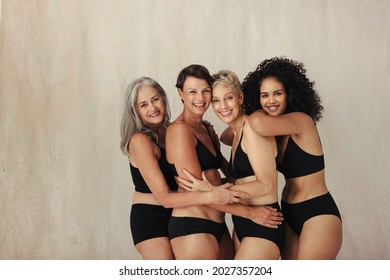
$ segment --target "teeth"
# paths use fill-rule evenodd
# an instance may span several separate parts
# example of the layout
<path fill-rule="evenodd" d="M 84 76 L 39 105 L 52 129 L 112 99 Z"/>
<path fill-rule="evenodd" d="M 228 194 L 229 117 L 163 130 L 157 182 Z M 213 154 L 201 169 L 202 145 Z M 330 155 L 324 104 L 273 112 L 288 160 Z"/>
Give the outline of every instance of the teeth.
<path fill-rule="evenodd" d="M 230 111 L 220 112 L 221 115 L 225 116 L 231 113 L 231 109 Z"/>
<path fill-rule="evenodd" d="M 158 115 L 160 113 L 158 112 L 155 113 L 150 115 L 150 117 L 154 117 Z"/>
<path fill-rule="evenodd" d="M 275 104 L 275 106 L 268 106 L 268 109 L 271 111 L 273 111 L 277 109 L 278 108 Z"/>
<path fill-rule="evenodd" d="M 205 103 L 199 103 L 201 104 L 197 103 L 199 104 L 194 103 L 194 106 L 199 107 L 201 107 L 205 105 Z"/>

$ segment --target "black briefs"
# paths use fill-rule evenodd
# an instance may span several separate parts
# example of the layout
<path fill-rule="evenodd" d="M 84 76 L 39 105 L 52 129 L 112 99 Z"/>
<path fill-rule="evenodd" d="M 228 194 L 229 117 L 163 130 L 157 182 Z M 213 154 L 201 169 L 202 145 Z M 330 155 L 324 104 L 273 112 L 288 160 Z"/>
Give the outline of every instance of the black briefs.
<path fill-rule="evenodd" d="M 263 238 L 271 241 L 275 243 L 279 248 L 280 252 L 281 252 L 284 246 L 285 238 L 285 224 L 284 222 L 276 228 L 271 228 L 260 225 L 256 223 L 249 219 L 243 218 L 232 214 L 233 225 L 234 223 L 234 229 L 239 240 L 241 242 L 243 238 L 248 237 L 252 237 Z M 268 205 L 280 211 L 280 206 L 276 201 L 275 203 Z"/>
<path fill-rule="evenodd" d="M 159 205 L 141 204 L 133 204 L 131 209 L 130 218 L 130 226 L 134 244 L 135 245 L 141 242 L 152 238 L 161 237 L 168 237 L 168 226 L 169 220 L 171 216 L 172 210 L 171 208 L 165 208 Z"/>
<path fill-rule="evenodd" d="M 172 216 L 169 222 L 168 230 L 169 234 L 169 239 L 171 239 L 182 236 L 199 233 L 203 233 L 212 234 L 217 239 L 218 243 L 220 243 L 224 234 L 226 230 L 228 230 L 225 222 L 220 223 L 206 219 L 202 218 L 188 217 L 176 217 Z"/>
<path fill-rule="evenodd" d="M 304 223 L 311 218 L 316 216 L 323 215 L 334 215 L 341 218 L 338 208 L 334 200 L 329 192 L 325 194 L 302 202 L 290 204 L 285 202 L 284 200 L 281 201 L 282 209 L 283 216 L 285 220 L 294 231 L 296 233 L 299 235 L 301 233 Z"/>

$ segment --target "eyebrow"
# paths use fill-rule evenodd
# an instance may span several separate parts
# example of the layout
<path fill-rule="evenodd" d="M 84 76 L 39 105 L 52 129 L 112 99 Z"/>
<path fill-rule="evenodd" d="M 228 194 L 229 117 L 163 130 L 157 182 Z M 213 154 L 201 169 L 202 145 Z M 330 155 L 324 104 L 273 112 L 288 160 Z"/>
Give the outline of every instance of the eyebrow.
<path fill-rule="evenodd" d="M 275 93 L 281 91 L 285 91 L 282 89 L 278 89 L 274 91 L 271 93 Z M 266 91 L 262 91 L 264 92 L 260 92 L 260 94 L 266 93 L 270 93 Z"/>
<path fill-rule="evenodd" d="M 197 90 L 197 88 L 188 88 L 188 92 L 190 90 Z M 202 91 L 207 89 L 211 90 L 211 87 L 205 87 L 207 88 L 203 88 Z"/>
<path fill-rule="evenodd" d="M 151 100 L 155 98 L 156 97 L 160 97 L 159 94 L 157 94 L 153 96 L 152 95 Z M 147 100 L 145 100 L 138 103 L 140 105 L 144 103 L 147 103 Z"/>

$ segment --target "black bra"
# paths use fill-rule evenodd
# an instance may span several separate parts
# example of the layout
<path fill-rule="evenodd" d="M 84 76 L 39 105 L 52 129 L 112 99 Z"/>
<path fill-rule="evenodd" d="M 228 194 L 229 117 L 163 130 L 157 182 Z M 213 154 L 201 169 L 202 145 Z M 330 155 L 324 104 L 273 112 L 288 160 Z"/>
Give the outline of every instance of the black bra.
<path fill-rule="evenodd" d="M 223 162 L 223 156 L 220 150 L 216 144 L 212 140 L 214 148 L 216 152 L 216 156 L 214 156 L 210 150 L 194 135 L 197 140 L 196 151 L 197 157 L 199 161 L 202 171 L 210 169 L 219 169 L 221 166 Z M 178 174 L 174 164 L 168 163 L 171 171 L 174 175 L 174 176 L 178 176 Z M 206 125 L 206 128 L 209 134 L 211 139 L 213 139 L 211 136 L 209 131 Z"/>
<path fill-rule="evenodd" d="M 288 141 L 284 155 L 281 163 L 278 162 L 278 170 L 283 174 L 286 179 L 294 178 L 304 176 L 318 172 L 325 168 L 324 155 L 317 156 L 309 154 L 301 149 L 293 140 L 290 135 Z"/>
<path fill-rule="evenodd" d="M 159 160 L 158 163 L 160 167 L 162 173 L 167 183 L 169 188 L 173 191 L 177 190 L 178 186 L 174 177 L 169 167 L 169 163 L 167 162 L 166 157 L 165 149 L 159 147 L 161 152 L 160 153 L 161 155 Z M 130 169 L 134 185 L 135 185 L 135 190 L 142 193 L 152 193 L 152 192 L 149 187 L 146 183 L 139 170 L 139 169 L 131 165 L 131 162 L 130 164 Z"/>
<path fill-rule="evenodd" d="M 231 176 L 236 179 L 250 176 L 255 175 L 255 174 L 251 166 L 250 162 L 246 153 L 242 150 L 241 145 L 242 140 L 243 136 L 243 131 L 240 140 L 238 144 L 235 152 L 234 161 L 232 159 L 232 151 L 231 153 L 228 167 L 230 176 Z"/>

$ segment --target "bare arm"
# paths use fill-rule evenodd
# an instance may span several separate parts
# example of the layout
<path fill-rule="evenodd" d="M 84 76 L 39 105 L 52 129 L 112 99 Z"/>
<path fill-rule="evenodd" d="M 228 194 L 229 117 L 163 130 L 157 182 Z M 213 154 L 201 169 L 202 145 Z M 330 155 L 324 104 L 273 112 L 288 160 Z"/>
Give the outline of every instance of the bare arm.
<path fill-rule="evenodd" d="M 238 203 L 233 204 L 219 205 L 207 205 L 210 207 L 220 211 L 228 213 L 245 218 L 249 219 L 258 224 L 268 227 L 272 228 L 276 228 L 280 225 L 283 220 L 282 213 L 277 211 L 278 210 L 269 206 L 261 205 L 251 206 L 245 205 Z"/>
<path fill-rule="evenodd" d="M 146 183 L 158 201 L 166 208 L 181 207 L 193 205 L 201 205 L 211 203 L 229 203 L 229 196 L 221 194 L 224 190 L 223 188 L 214 190 L 209 192 L 189 193 L 177 193 L 170 190 L 158 164 L 158 149 L 154 143 L 143 133 L 137 133 L 132 138 L 130 142 L 129 149 L 133 162 L 139 170 Z"/>
<path fill-rule="evenodd" d="M 243 136 L 241 144 L 241 147 L 247 155 L 255 176 L 255 180 L 250 180 L 241 182 L 233 186 L 232 189 L 239 190 L 243 190 L 247 191 L 250 197 L 272 197 L 271 201 L 277 200 L 277 172 L 276 161 L 277 149 L 275 139 L 272 137 L 265 137 L 258 134 L 253 130 L 247 122 L 245 122 L 243 130 Z M 268 201 L 269 204 L 269 198 L 264 201 Z M 267 202 L 263 203 L 267 205 Z"/>
<path fill-rule="evenodd" d="M 310 116 L 301 112 L 296 112 L 285 114 L 278 116 L 272 116 L 268 115 L 263 111 L 259 110 L 250 115 L 249 120 L 250 125 L 255 132 L 263 136 L 273 136 L 290 135 L 297 144 L 307 152 L 312 154 L 319 155 L 323 153 L 316 125 L 315 124 Z"/>
<path fill-rule="evenodd" d="M 296 112 L 285 114 L 278 116 L 271 116 L 267 114 L 262 110 L 258 110 L 249 116 L 249 123 L 255 132 L 263 136 L 272 136 L 287 135 L 300 134 L 309 128 L 315 126 L 313 121 L 310 116 L 304 113 L 300 112 Z"/>
<path fill-rule="evenodd" d="M 201 178 L 201 173 L 202 171 L 196 153 L 196 145 L 194 137 L 189 127 L 185 123 L 178 122 L 171 124 L 168 128 L 166 138 L 166 152 L 168 161 L 174 163 L 179 176 L 186 178 L 181 169 L 185 168 L 193 171 L 195 176 L 200 176 L 197 178 Z M 220 188 L 214 188 L 210 190 L 209 196 L 215 201 L 214 203 L 223 204 L 237 202 L 241 196 L 246 196 L 247 194 L 242 192 L 229 190 L 230 184 L 226 184 Z M 186 205 L 186 206 L 206 204 L 210 203 L 210 199 L 201 201 L 203 203 L 197 204 L 191 203 Z"/>
<path fill-rule="evenodd" d="M 232 146 L 233 138 L 234 135 L 232 129 L 229 127 L 227 127 L 223 132 L 220 137 L 220 141 L 224 144 L 228 146 Z"/>
<path fill-rule="evenodd" d="M 250 219 L 254 222 L 259 224 L 265 226 L 273 228 L 277 227 L 281 222 L 283 220 L 281 212 L 277 212 L 277 210 L 269 206 L 262 205 L 250 206 L 237 203 L 232 204 L 222 205 L 209 204 L 208 206 L 214 209 L 235 215 Z M 178 179 L 181 183 L 186 182 L 180 186 L 190 191 L 200 191 L 201 187 L 205 189 L 214 187 L 207 180 L 203 174 L 203 181 L 198 180 L 194 177 L 187 171 L 183 170 L 184 173 L 189 177 L 192 182 L 185 180 L 181 178 Z M 189 187 L 192 185 L 194 188 Z M 194 186 L 197 185 L 197 187 Z"/>

